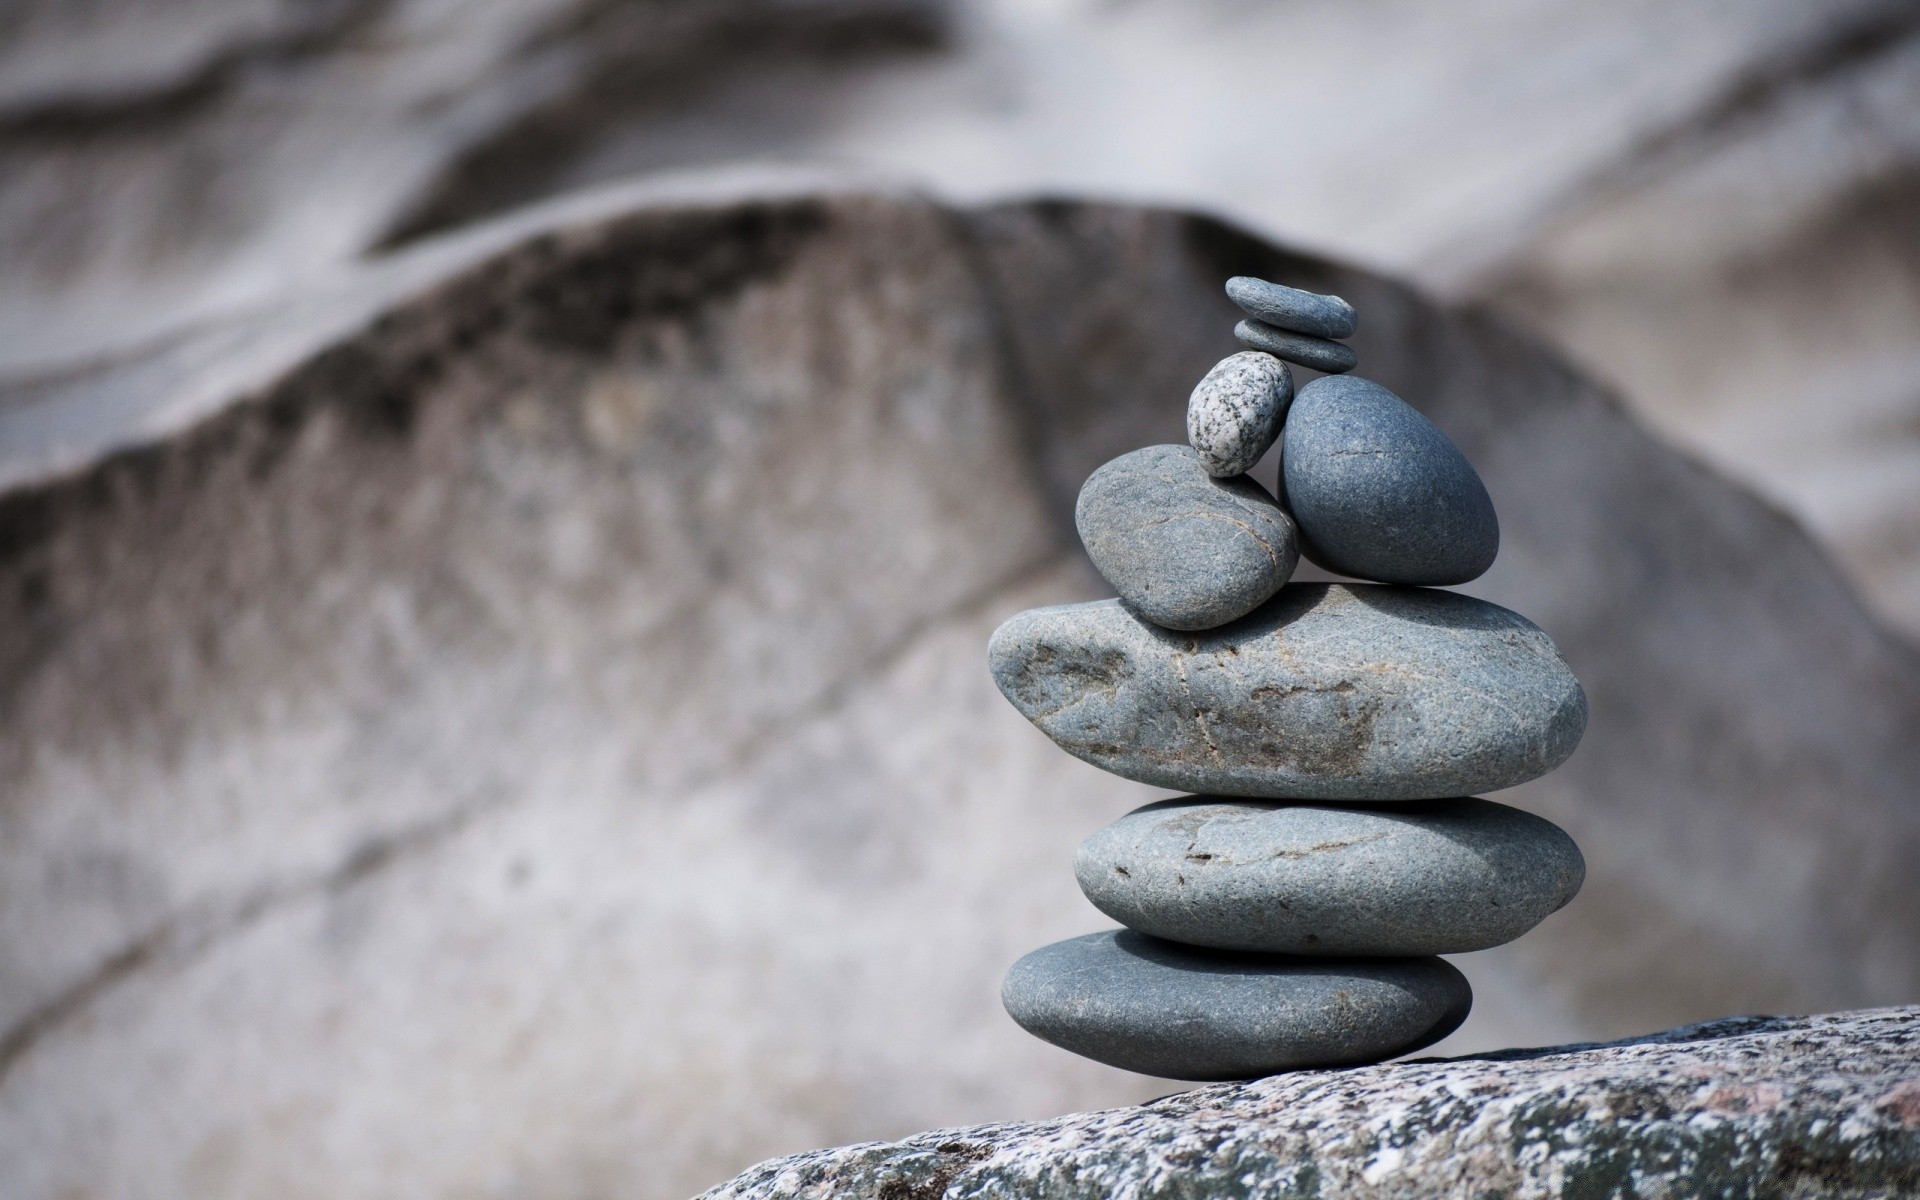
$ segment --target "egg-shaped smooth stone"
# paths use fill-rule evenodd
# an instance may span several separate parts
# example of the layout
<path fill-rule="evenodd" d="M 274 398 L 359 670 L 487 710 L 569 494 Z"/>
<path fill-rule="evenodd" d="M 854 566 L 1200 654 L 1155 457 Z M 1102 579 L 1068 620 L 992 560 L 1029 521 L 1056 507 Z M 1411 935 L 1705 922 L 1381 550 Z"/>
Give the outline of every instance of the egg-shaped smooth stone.
<path fill-rule="evenodd" d="M 1329 374 L 1336 374 L 1352 370 L 1357 364 L 1357 356 L 1351 348 L 1339 342 L 1283 330 L 1252 319 L 1240 321 L 1233 330 L 1236 338 L 1250 349 L 1267 353 L 1290 362 Z"/>
<path fill-rule="evenodd" d="M 1457 969 L 1438 958 L 1320 960 L 1226 952 L 1177 945 L 1123 929 L 1079 937 L 1040 948 L 1017 961 L 1004 979 L 1001 998 L 1007 1011 L 1025 1030 L 1050 1043 L 1108 1065 L 1159 1077 L 1197 1081 L 1245 1079 L 1288 1070 L 1376 1062 L 1428 1046 L 1456 1029 L 1471 1008 L 1471 988 Z"/>
<path fill-rule="evenodd" d="M 1186 445 L 1160 445 L 1134 451 L 1103 465 L 1085 482 L 1076 505 L 1076 525 L 1091 561 L 1127 606 L 1150 622 L 1173 629 L 1198 630 L 1226 624 L 1258 607 L 1289 580 L 1299 558 L 1292 523 L 1267 491 L 1244 474 L 1221 480 L 1209 474 L 1196 450 Z"/>
<path fill-rule="evenodd" d="M 1486 949 L 1518 938 L 1573 898 L 1585 877 L 1584 860 L 1570 836 L 1543 818 L 1483 799 L 1459 798 L 1410 805 L 1350 807 L 1191 797 L 1145 805 L 1084 840 L 1074 866 L 1083 893 L 1099 910 L 1130 928 L 1173 941 L 1230 950 L 1329 956 L 1407 956 L 1461 953 Z"/>
<path fill-rule="evenodd" d="M 1188 439 L 1209 475 L 1222 478 L 1240 475 L 1251 469 L 1279 437 L 1285 412 L 1293 394 L 1293 379 L 1285 363 L 1263 352 L 1245 351 L 1222 360 L 1203 378 L 1190 395 L 1187 412 Z"/>
<path fill-rule="evenodd" d="M 1461 594 L 1428 589 L 1293 583 L 1243 620 L 1201 633 L 1175 633 L 1144 622 L 1114 601 L 1039 608 L 1015 615 L 994 631 L 988 648 L 992 673 L 1003 694 L 1061 748 L 1116 775 L 1161 787 L 1213 795 L 1353 801 L 1432 799 L 1470 795 L 1520 784 L 1555 768 L 1572 753 L 1585 726 L 1585 694 L 1545 633 L 1516 613 Z"/>
<path fill-rule="evenodd" d="M 1300 528 L 1303 552 L 1312 562 L 1337 573 L 1388 583 L 1439 586 L 1468 582 L 1485 572 L 1498 554 L 1499 532 L 1495 509 L 1477 472 L 1450 439 L 1431 422 L 1383 386 L 1358 376 L 1317 379 L 1301 389 L 1290 409 L 1283 433 L 1282 480 L 1287 504 Z"/>
<path fill-rule="evenodd" d="M 1357 315 L 1352 307 L 1341 298 L 1288 287 L 1252 277 L 1238 276 L 1228 280 L 1225 289 L 1230 299 L 1252 317 L 1283 330 L 1325 338 L 1347 338 L 1357 330 Z"/>

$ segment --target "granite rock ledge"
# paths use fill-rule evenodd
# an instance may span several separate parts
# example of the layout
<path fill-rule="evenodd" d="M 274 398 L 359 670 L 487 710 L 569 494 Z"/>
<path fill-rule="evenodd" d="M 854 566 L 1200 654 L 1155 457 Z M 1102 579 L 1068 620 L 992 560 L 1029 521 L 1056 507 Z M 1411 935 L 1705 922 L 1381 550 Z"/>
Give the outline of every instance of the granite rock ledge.
<path fill-rule="evenodd" d="M 705 1194 L 704 1200 L 840 1197 L 1060 1200 L 1100 1197 L 1133 1200 L 1199 1196 L 1432 1198 L 1488 1195 L 1522 1198 L 1569 1196 L 1886 1197 L 1920 1194 L 1920 1005 L 1800 1018 L 1738 1017 L 1626 1041 L 1292 1074 L 1183 1092 L 1143 1106 L 1056 1118 L 931 1132 L 890 1143 L 869 1143 L 772 1160 Z"/>

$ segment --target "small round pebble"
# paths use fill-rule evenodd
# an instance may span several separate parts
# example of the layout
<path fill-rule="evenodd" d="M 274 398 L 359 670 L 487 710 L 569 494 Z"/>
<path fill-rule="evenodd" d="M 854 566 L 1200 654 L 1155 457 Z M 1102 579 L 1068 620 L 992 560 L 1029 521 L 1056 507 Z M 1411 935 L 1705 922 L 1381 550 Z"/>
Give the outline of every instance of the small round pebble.
<path fill-rule="evenodd" d="M 1244 345 L 1299 365 L 1328 374 L 1337 374 L 1352 370 L 1357 364 L 1357 356 L 1351 348 L 1341 343 L 1318 337 L 1286 331 L 1249 318 L 1238 323 L 1234 330 L 1235 337 Z"/>
<path fill-rule="evenodd" d="M 1282 480 L 1287 506 L 1299 526 L 1303 553 L 1318 565 L 1340 574 L 1392 584 L 1442 586 L 1465 583 L 1485 573 L 1498 555 L 1499 531 L 1494 507 L 1477 472 L 1445 433 L 1383 386 L 1359 377 L 1326 377 L 1305 385 L 1291 406 L 1282 434 Z"/>
<path fill-rule="evenodd" d="M 1212 368 L 1191 393 L 1187 411 L 1187 428 L 1190 442 L 1208 473 L 1221 478 L 1243 474 L 1254 466 L 1278 438 L 1287 406 L 1293 397 L 1293 380 L 1285 363 L 1263 352 L 1243 351 L 1222 360 Z"/>
<path fill-rule="evenodd" d="M 1254 318 L 1281 329 L 1324 338 L 1344 338 L 1352 336 L 1357 328 L 1357 316 L 1353 308 L 1341 298 L 1288 287 L 1251 277 L 1240 276 L 1228 279 L 1226 293 L 1240 308 Z"/>
<path fill-rule="evenodd" d="M 1584 880 L 1584 860 L 1572 839 L 1550 821 L 1477 797 L 1363 808 L 1188 797 L 1143 806 L 1085 840 L 1076 857 L 1075 873 L 1087 898 L 1102 912 L 1134 930 L 1179 942 L 1222 949 L 1330 956 L 1405 956 L 1460 953 L 1487 949 L 1516 939 L 1571 900 Z"/>
<path fill-rule="evenodd" d="M 1144 620 L 1171 630 L 1203 630 L 1226 624 L 1258 608 L 1289 580 L 1298 561 L 1297 538 L 1291 521 L 1267 491 L 1244 474 L 1222 479 L 1210 475 L 1197 451 L 1186 445 L 1161 445 L 1132 452 L 1104 465 L 1085 482 L 1076 506 L 1076 526 L 1094 566 L 1114 588 L 1122 603 Z"/>
<path fill-rule="evenodd" d="M 1202 1081 L 1252 1078 L 1288 1070 L 1377 1062 L 1433 1044 L 1459 1026 L 1471 1007 L 1471 987 L 1457 970 L 1439 958 L 1319 960 L 1235 953 L 1182 946 L 1124 929 L 1057 942 L 1022 957 L 1008 972 L 1001 992 L 1006 1011 L 1027 1031 L 1055 1045 L 1115 1067 L 1164 1078 Z"/>

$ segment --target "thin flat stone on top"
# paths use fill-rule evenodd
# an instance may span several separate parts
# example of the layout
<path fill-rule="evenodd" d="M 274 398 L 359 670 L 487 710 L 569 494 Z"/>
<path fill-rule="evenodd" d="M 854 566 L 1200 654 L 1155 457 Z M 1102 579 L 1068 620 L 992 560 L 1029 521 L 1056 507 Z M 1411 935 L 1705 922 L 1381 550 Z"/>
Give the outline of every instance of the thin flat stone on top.
<path fill-rule="evenodd" d="M 1289 580 L 1298 561 L 1295 527 L 1270 494 L 1250 477 L 1215 478 L 1207 472 L 1198 453 L 1187 445 L 1162 445 L 1134 451 L 1103 465 L 1087 480 L 1076 503 L 1076 526 L 1095 568 L 1113 586 L 1124 604 L 1148 621 L 1175 630 L 1198 630 L 1224 625 L 1257 608 Z"/>
<path fill-rule="evenodd" d="M 1187 411 L 1188 438 L 1209 474 L 1224 478 L 1242 474 L 1251 469 L 1278 439 L 1287 407 L 1293 397 L 1293 379 L 1285 363 L 1269 354 L 1244 350 L 1218 362 L 1190 394 Z"/>
<path fill-rule="evenodd" d="M 1057 606 L 1020 612 L 996 629 L 988 653 L 996 683 L 1017 709 L 1070 754 L 1123 777 L 1171 789 L 1217 795 L 1350 801 L 1437 799 L 1497 790 L 1543 775 L 1563 762 L 1577 745 L 1588 715 L 1585 695 L 1548 636 L 1516 613 L 1461 594 L 1427 589 L 1292 583 L 1247 618 L 1203 633 L 1175 633 L 1144 622 L 1115 601 Z"/>
<path fill-rule="evenodd" d="M 1003 982 L 1002 1001 L 1009 1014 L 1028 1032 L 1065 1049 L 1116 1067 L 1165 1078 L 1202 1081 L 1252 1078 L 1288 1070 L 1376 1062 L 1429 1045 L 1456 1029 L 1471 1008 L 1471 988 L 1458 971 L 1440 958 L 1313 960 L 1285 956 L 1245 955 L 1177 945 L 1126 929 L 1065 940 L 1029 953 L 1014 964 Z"/>
<path fill-rule="evenodd" d="M 1238 322 L 1234 330 L 1235 338 L 1251 349 L 1264 352 L 1293 363 L 1328 374 L 1337 374 L 1352 370 L 1358 363 L 1357 355 L 1351 348 L 1341 343 L 1318 337 L 1286 331 L 1253 319 Z"/>
<path fill-rule="evenodd" d="M 1391 806 L 1336 807 L 1304 803 L 1188 797 L 1145 805 L 1084 840 L 1076 857 L 1075 872 L 1084 894 L 1100 911 L 1132 929 L 1182 943 L 1232 950 L 1328 956 L 1405 956 L 1462 953 L 1490 948 L 1518 938 L 1572 899 L 1584 879 L 1584 860 L 1570 836 L 1543 818 L 1483 799 L 1461 798 Z"/>
<path fill-rule="evenodd" d="M 1289 287 L 1252 277 L 1236 276 L 1226 281 L 1225 290 L 1234 303 L 1251 316 L 1279 329 L 1325 338 L 1341 339 L 1352 336 L 1357 328 L 1357 315 L 1352 307 L 1338 296 L 1326 295 Z"/>
<path fill-rule="evenodd" d="M 1499 527 L 1493 504 L 1476 470 L 1443 431 L 1385 387 L 1363 377 L 1320 378 L 1303 387 L 1291 407 L 1283 432 L 1281 480 L 1288 508 L 1298 524 L 1306 557 L 1332 572 L 1385 583 L 1428 586 L 1458 585 L 1478 577 L 1492 565 L 1499 548 Z"/>

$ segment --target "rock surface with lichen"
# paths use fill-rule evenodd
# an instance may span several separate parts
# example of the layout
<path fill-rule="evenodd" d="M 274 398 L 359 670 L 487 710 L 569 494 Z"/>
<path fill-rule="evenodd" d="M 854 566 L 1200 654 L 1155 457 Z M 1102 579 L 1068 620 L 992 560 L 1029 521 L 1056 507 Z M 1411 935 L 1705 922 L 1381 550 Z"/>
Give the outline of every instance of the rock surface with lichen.
<path fill-rule="evenodd" d="M 792 1156 L 763 1163 L 704 1195 L 704 1200 L 799 1198 L 1109 1200 L 1209 1197 L 1513 1197 L 1894 1197 L 1920 1193 L 1920 1006 L 1797 1018 L 1733 1018 L 1627 1041 L 1294 1074 L 1185 1092 L 1145 1105 L 1034 1122 L 978 1126 Z"/>

